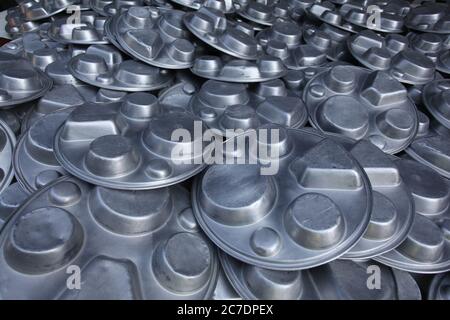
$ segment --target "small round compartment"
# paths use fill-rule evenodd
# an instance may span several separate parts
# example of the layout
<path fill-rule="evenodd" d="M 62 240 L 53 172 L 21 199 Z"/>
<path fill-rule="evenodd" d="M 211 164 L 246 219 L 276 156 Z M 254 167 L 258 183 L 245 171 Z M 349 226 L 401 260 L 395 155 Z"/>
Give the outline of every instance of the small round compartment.
<path fill-rule="evenodd" d="M 67 264 L 76 256 L 82 245 L 84 236 L 82 228 L 78 221 L 68 212 L 62 209 L 54 207 L 43 207 L 45 208 L 36 209 L 25 214 L 17 221 L 12 231 L 5 249 L 5 256 L 11 266 L 18 271 L 29 274 L 38 274 L 50 272 Z"/>
<path fill-rule="evenodd" d="M 159 244 L 152 258 L 152 268 L 155 275 L 161 285 L 166 288 L 175 292 L 184 293 L 192 292 L 198 290 L 207 283 L 210 273 L 212 254 L 208 245 L 204 240 L 195 234 L 187 233 L 179 233 L 174 235 L 164 243 Z"/>

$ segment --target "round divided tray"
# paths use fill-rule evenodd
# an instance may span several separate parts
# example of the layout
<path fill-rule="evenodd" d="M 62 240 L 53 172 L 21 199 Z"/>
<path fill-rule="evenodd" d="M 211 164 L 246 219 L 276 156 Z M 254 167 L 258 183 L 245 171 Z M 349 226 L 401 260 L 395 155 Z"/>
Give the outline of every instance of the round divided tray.
<path fill-rule="evenodd" d="M 190 207 L 189 193 L 179 186 L 148 191 L 119 191 L 91 185 L 73 178 L 64 177 L 43 188 L 26 201 L 5 226 L 0 236 L 0 277 L 5 280 L 0 289 L 0 299 L 116 299 L 122 300 L 135 299 L 205 299 L 210 297 L 216 285 L 218 269 L 218 262 L 214 248 L 198 229 Z M 81 272 L 82 285 L 80 289 L 67 289 L 68 274 L 77 269 Z"/>
<path fill-rule="evenodd" d="M 266 1 L 260 1 L 238 0 L 238 7 L 237 14 L 241 17 L 252 22 L 265 26 L 270 26 L 279 21 L 291 20 L 291 16 L 292 16 L 296 8 L 290 6 L 287 1 L 272 0 Z"/>
<path fill-rule="evenodd" d="M 425 32 L 439 33 L 446 34 L 450 34 L 450 7 L 448 4 L 430 3 L 411 9 L 406 17 L 405 24 L 409 29 Z"/>
<path fill-rule="evenodd" d="M 26 20 L 33 21 L 44 19 L 55 15 L 63 11 L 71 5 L 75 5 L 76 0 L 69 0 L 47 1 L 24 0 L 19 2 L 19 6 L 21 13 L 25 16 Z"/>
<path fill-rule="evenodd" d="M 112 46 L 104 45 L 90 45 L 84 54 L 77 55 L 70 60 L 68 66 L 69 71 L 73 76 L 82 81 L 95 86 L 107 89 L 123 91 L 146 91 L 159 89 L 168 86 L 172 79 L 172 74 L 166 70 L 151 66 L 129 59 L 125 59 L 120 52 Z"/>
<path fill-rule="evenodd" d="M 257 148 L 250 145 L 241 149 L 239 139 L 247 139 L 245 134 L 233 138 L 231 145 L 239 145 L 237 150 L 226 150 L 227 159 L 235 160 L 233 164 L 229 161 L 224 164 L 213 164 L 194 180 L 192 191 L 194 213 L 198 222 L 206 234 L 218 247 L 239 260 L 261 267 L 279 270 L 293 270 L 306 269 L 329 262 L 341 256 L 353 247 L 362 236 L 369 223 L 372 204 L 372 195 L 367 177 L 357 162 L 342 146 L 310 130 L 292 129 L 269 125 L 261 128 L 267 131 L 257 131 Z M 258 149 L 265 148 L 266 152 L 254 152 Z"/>
<path fill-rule="evenodd" d="M 183 20 L 186 27 L 191 32 L 198 38 L 207 44 L 220 51 L 238 58 L 248 60 L 255 60 L 262 54 L 261 49 L 253 35 L 253 30 L 250 26 L 240 23 L 233 23 L 225 17 L 224 13 L 212 8 L 201 7 L 198 11 L 185 13 Z"/>
<path fill-rule="evenodd" d="M 370 221 L 367 229 L 364 235 L 350 251 L 345 254 L 342 258 L 355 260 L 368 259 L 379 255 L 389 251 L 397 247 L 406 237 L 412 226 L 414 217 L 414 201 L 409 188 L 407 177 L 402 178 L 402 173 L 390 156 L 386 154 L 368 141 L 363 140 L 355 142 L 341 136 L 330 136 L 345 147 L 363 168 L 369 179 L 372 189 L 372 209 Z"/>
<path fill-rule="evenodd" d="M 400 169 L 400 173 L 411 191 L 414 199 L 416 213 L 414 219 L 413 225 L 405 240 L 396 248 L 382 255 L 374 257 L 375 260 L 398 269 L 416 273 L 438 273 L 450 271 L 450 183 L 423 165 L 413 160 L 401 159 L 395 162 Z"/>
<path fill-rule="evenodd" d="M 79 23 L 70 20 L 66 17 L 58 19 L 52 22 L 48 34 L 51 39 L 60 43 L 88 45 L 93 44 L 107 44 L 108 42 L 104 34 L 104 24 L 106 20 L 106 17 L 102 17 L 91 11 L 89 11 L 80 13 L 80 19 Z"/>
<path fill-rule="evenodd" d="M 420 52 L 424 54 L 434 62 L 436 63 L 440 54 L 450 49 L 450 33 L 448 36 L 444 35 L 437 34 L 431 33 L 422 33 L 410 32 L 406 35 L 410 42 L 410 47 L 414 50 Z"/>
<path fill-rule="evenodd" d="M 0 231 L 13 212 L 28 198 L 29 194 L 25 192 L 19 184 L 16 182 L 9 185 L 0 195 Z"/>
<path fill-rule="evenodd" d="M 347 39 L 349 49 L 354 58 L 363 65 L 373 70 L 386 70 L 395 78 L 399 81 L 409 84 L 418 85 L 423 85 L 436 78 L 435 66 L 432 60 L 424 54 L 418 51 L 409 48 L 410 42 L 407 37 L 401 35 L 393 34 L 383 37 L 370 30 L 365 30 Z"/>
<path fill-rule="evenodd" d="M 450 74 L 450 47 L 449 49 L 442 51 L 442 52 L 437 58 L 436 65 L 436 69 L 439 71 L 448 75 Z"/>
<path fill-rule="evenodd" d="M 199 119 L 190 114 L 179 110 L 162 110 L 155 96 L 145 93 L 135 93 L 127 96 L 122 102 L 97 104 L 92 106 L 88 103 L 76 108 L 57 132 L 54 142 L 54 150 L 58 161 L 68 172 L 81 179 L 97 185 L 119 189 L 137 190 L 159 188 L 186 180 L 204 169 L 208 156 L 208 143 L 202 140 L 205 127 Z M 189 134 L 189 137 L 172 139 L 176 128 L 180 134 Z"/>
<path fill-rule="evenodd" d="M 338 28 L 349 32 L 356 33 L 362 30 L 363 28 L 359 26 L 353 24 L 346 21 L 343 14 L 331 3 L 325 1 L 325 2 L 313 4 L 311 7 L 307 8 L 306 13 L 310 16 L 323 22 L 331 25 Z"/>
<path fill-rule="evenodd" d="M 438 124 L 435 120 L 430 121 L 426 115 L 420 112 L 419 123 L 420 131 L 409 147 L 405 150 L 408 155 L 417 161 L 429 167 L 448 179 L 450 179 L 450 145 L 449 140 L 450 134 L 450 130 L 443 126 Z"/>
<path fill-rule="evenodd" d="M 172 2 L 188 8 L 197 10 L 201 8 L 202 7 L 206 7 L 213 8 L 220 11 L 224 12 L 226 14 L 234 13 L 235 11 L 235 1 L 233 0 L 169 0 Z"/>
<path fill-rule="evenodd" d="M 35 31 L 39 29 L 40 22 L 34 21 L 26 21 L 25 17 L 20 11 L 18 6 L 7 10 L 6 20 L 5 31 L 9 34 L 14 38 L 21 36 L 23 33 Z"/>
<path fill-rule="evenodd" d="M 411 193 L 415 204 L 414 208 L 416 213 L 436 221 L 447 218 L 450 218 L 450 181 L 442 177 L 438 173 L 424 165 L 414 160 L 407 159 L 404 159 L 395 161 L 399 169 L 399 172 Z"/>
<path fill-rule="evenodd" d="M 438 274 L 434 276 L 431 282 L 428 292 L 428 300 L 450 300 L 450 273 L 446 273 Z"/>
<path fill-rule="evenodd" d="M 121 100 L 128 94 L 125 92 L 103 89 L 98 89 L 89 85 L 84 84 L 77 86 L 67 84 L 65 85 L 59 85 L 54 87 L 50 90 L 42 97 L 39 100 L 36 105 L 31 107 L 22 121 L 22 132 L 23 132 L 39 119 L 44 116 L 56 111 L 72 107 L 79 106 L 87 102 L 95 102 L 99 103 L 110 102 L 116 102 Z"/>
<path fill-rule="evenodd" d="M 112 20 L 113 25 L 112 27 L 115 38 L 123 49 L 132 56 L 144 62 L 158 67 L 174 69 L 182 69 L 191 67 L 198 52 L 196 44 L 192 42 L 190 34 L 185 28 L 183 24 L 184 11 L 162 9 L 154 7 L 131 7 Z"/>
<path fill-rule="evenodd" d="M 221 82 L 214 80 L 209 80 L 203 84 L 198 93 L 193 96 L 189 103 L 189 111 L 203 120 L 208 127 L 213 130 L 219 135 L 228 136 L 227 130 L 241 129 L 242 130 L 255 129 L 263 124 L 272 123 L 288 127 L 295 128 L 303 127 L 306 124 L 308 115 L 302 100 L 294 96 L 289 96 L 285 87 L 281 80 L 278 79 L 256 84 L 254 88 L 250 88 L 244 84 Z"/>
<path fill-rule="evenodd" d="M 43 72 L 33 67 L 31 63 L 26 60 L 7 53 L 0 53 L 0 107 L 5 108 L 37 99 L 46 93 L 52 86 L 52 80 Z"/>
<path fill-rule="evenodd" d="M 414 279 L 408 273 L 389 268 L 371 261 L 365 262 L 360 262 L 345 260 L 336 260 L 323 266 L 302 271 L 279 271 L 266 269 L 250 265 L 239 261 L 223 253 L 219 254 L 223 268 L 233 287 L 244 299 L 251 300 L 356 300 L 421 300 L 420 290 Z M 383 283 L 379 290 L 370 290 L 367 285 L 367 271 L 370 267 L 379 268 Z"/>
<path fill-rule="evenodd" d="M 109 5 L 114 2 L 113 1 L 113 0 L 89 0 L 89 4 L 91 9 L 98 14 L 102 16 L 108 16 L 108 15 L 104 10 L 105 6 Z"/>
<path fill-rule="evenodd" d="M 309 44 L 302 44 L 302 30 L 299 25 L 293 22 L 281 22 L 276 23 L 271 27 L 258 33 L 256 39 L 267 54 L 280 59 L 288 69 L 298 70 L 307 67 L 322 65 L 327 62 L 326 53 L 322 50 L 317 49 L 315 45 Z"/>
<path fill-rule="evenodd" d="M 160 104 L 166 106 L 182 108 L 184 110 L 188 111 L 189 104 L 192 97 L 199 90 L 193 84 L 184 82 L 180 82 L 170 87 L 164 89 L 160 91 L 158 96 L 158 100 Z"/>
<path fill-rule="evenodd" d="M 418 125 L 416 107 L 410 99 L 404 86 L 384 71 L 372 71 L 362 68 L 346 65 L 333 67 L 327 71 L 320 73 L 308 82 L 304 90 L 303 99 L 308 109 L 311 124 L 319 130 L 342 134 L 348 137 L 358 140 L 366 138 L 385 152 L 393 154 L 402 151 L 411 143 L 417 133 Z"/>
<path fill-rule="evenodd" d="M 347 61 L 351 59 L 351 55 L 347 47 L 346 40 L 350 35 L 350 33 L 325 23 L 323 23 L 318 27 L 312 25 L 306 27 L 303 32 L 303 37 L 305 42 L 320 51 L 325 53 L 328 59 L 334 61 Z"/>

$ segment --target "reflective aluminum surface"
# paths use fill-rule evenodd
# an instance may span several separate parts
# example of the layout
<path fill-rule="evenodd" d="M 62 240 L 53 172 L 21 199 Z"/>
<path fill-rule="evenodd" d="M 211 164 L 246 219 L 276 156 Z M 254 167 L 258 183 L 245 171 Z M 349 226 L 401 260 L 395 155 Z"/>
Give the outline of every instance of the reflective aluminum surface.
<path fill-rule="evenodd" d="M 279 78 L 285 75 L 287 71 L 280 59 L 268 56 L 262 57 L 255 61 L 239 59 L 234 59 L 229 56 L 216 56 L 208 55 L 206 56 L 202 56 L 196 59 L 191 70 L 195 75 L 209 79 L 212 79 L 221 81 L 245 83 L 260 82 Z"/>
<path fill-rule="evenodd" d="M 121 52 L 111 46 L 105 45 L 91 45 L 86 51 L 86 53 L 78 55 L 70 60 L 68 66 L 69 71 L 78 79 L 89 84 L 99 87 L 113 90 L 126 91 L 144 91 L 160 89 L 169 85 L 172 77 L 171 73 L 166 70 L 150 66 L 134 60 L 124 58 Z"/>
<path fill-rule="evenodd" d="M 123 102 L 98 104 L 94 106 L 87 104 L 76 108 L 56 134 L 54 142 L 54 148 L 58 162 L 70 173 L 82 179 L 95 184 L 113 188 L 137 190 L 159 188 L 181 182 L 200 172 L 204 169 L 203 152 L 207 154 L 207 142 L 201 141 L 202 137 L 194 136 L 194 128 L 202 130 L 205 126 L 196 117 L 178 109 L 174 111 L 168 110 L 162 111 L 156 97 L 147 93 L 134 93 L 126 97 Z M 172 132 L 176 129 L 184 129 L 191 134 L 191 141 L 171 140 Z M 204 149 L 199 151 L 195 148 L 199 143 Z M 176 157 L 172 155 L 174 149 L 179 150 Z"/>
<path fill-rule="evenodd" d="M 400 173 L 412 192 L 415 203 L 415 207 L 416 213 L 412 227 L 406 239 L 395 249 L 380 256 L 375 257 L 374 259 L 387 265 L 403 270 L 416 273 L 438 273 L 450 270 L 450 188 L 449 181 L 441 177 L 423 165 L 413 160 L 401 159 L 396 162 L 400 170 Z"/>
<path fill-rule="evenodd" d="M 302 30 L 295 22 L 277 22 L 270 28 L 260 32 L 257 36 L 257 39 L 259 43 L 264 49 L 267 54 L 281 59 L 287 68 L 296 70 L 306 68 L 304 67 L 318 66 L 326 63 L 326 53 L 316 48 L 316 46 L 311 44 L 302 44 Z"/>
<path fill-rule="evenodd" d="M 94 12 L 90 11 L 80 13 L 79 22 L 70 19 L 66 17 L 52 21 L 48 34 L 52 40 L 62 43 L 68 43 L 89 45 L 92 44 L 105 44 L 109 41 L 105 38 L 104 31 L 104 25 L 106 18 L 98 15 Z"/>
<path fill-rule="evenodd" d="M 409 48 L 410 44 L 408 38 L 401 35 L 393 34 L 383 37 L 370 30 L 365 30 L 347 39 L 347 43 L 351 53 L 361 64 L 373 70 L 386 70 L 397 80 L 408 84 L 421 85 L 433 80 L 436 76 L 434 63 L 431 59 L 421 52 Z"/>
<path fill-rule="evenodd" d="M 24 0 L 19 3 L 19 7 L 21 11 L 21 13 L 25 16 L 27 20 L 34 21 L 44 19 L 50 17 L 63 11 L 68 7 L 75 4 L 78 1 L 74 0 L 69 0 L 47 1 Z"/>
<path fill-rule="evenodd" d="M 16 209 L 28 198 L 29 194 L 25 192 L 19 184 L 16 182 L 9 185 L 0 195 L 0 231 L 4 225 L 8 220 Z"/>
<path fill-rule="evenodd" d="M 33 67 L 31 63 L 22 58 L 5 53 L 0 53 L 0 107 L 8 107 L 34 100 L 40 97 L 52 87 L 52 80 L 41 71 Z"/>
<path fill-rule="evenodd" d="M 450 275 L 448 272 L 446 273 L 439 274 L 434 276 L 429 289 L 428 294 L 428 300 L 450 300 Z"/>
<path fill-rule="evenodd" d="M 94 186 L 69 177 L 58 180 L 36 193 L 16 212 L 0 234 L 0 276 L 4 281 L 0 289 L 0 298 L 5 299 L 152 299 L 208 299 L 213 291 L 217 280 L 218 264 L 215 250 L 197 227 L 190 208 L 189 192 L 179 186 L 149 191 L 119 191 Z M 80 290 L 67 289 L 67 270 L 80 269 L 83 282 Z"/>
<path fill-rule="evenodd" d="M 303 98 L 308 109 L 311 124 L 319 130 L 342 134 L 348 137 L 358 140 L 366 138 L 386 153 L 398 153 L 407 147 L 415 137 L 418 128 L 417 113 L 414 103 L 408 97 L 404 86 L 384 71 L 371 71 L 362 68 L 344 65 L 334 67 L 325 72 L 320 73 L 309 81 L 304 91 Z"/>
<path fill-rule="evenodd" d="M 417 137 L 406 150 L 407 154 L 419 162 L 427 166 L 436 171 L 443 176 L 450 179 L 450 130 L 443 126 L 440 126 L 433 121 L 431 123 L 426 115 L 422 114 L 419 124 L 421 127 L 421 134 L 417 136 Z M 433 128 L 428 127 L 432 124 Z"/>
<path fill-rule="evenodd" d="M 183 24 L 183 18 L 184 12 L 177 10 L 172 10 L 160 9 L 153 7 L 131 7 L 118 17 L 114 18 L 112 28 L 116 39 L 122 48 L 132 56 L 148 64 L 164 68 L 177 69 L 182 69 L 191 67 L 199 51 L 195 43 L 192 42 L 190 32 L 186 30 Z"/>
<path fill-rule="evenodd" d="M 3 120 L 0 120 L 0 194 L 8 187 L 14 177 L 14 173 L 12 165 L 12 157 L 16 142 L 16 139 L 14 134 L 8 126 Z"/>
<path fill-rule="evenodd" d="M 371 261 L 367 262 L 357 262 L 342 260 L 336 260 L 320 267 L 302 271 L 280 271 L 265 269 L 243 263 L 221 252 L 220 258 L 225 271 L 233 286 L 244 299 L 253 300 L 261 299 L 266 300 L 397 300 L 420 300 L 421 294 L 418 285 L 408 273 L 389 268 Z M 379 268 L 382 281 L 381 288 L 376 290 L 368 288 L 368 271 L 370 267 Z"/>
<path fill-rule="evenodd" d="M 192 191 L 194 213 L 201 227 L 212 241 L 227 253 L 240 260 L 262 267 L 280 270 L 296 270 L 310 268 L 338 258 L 353 247 L 363 234 L 368 226 L 372 202 L 371 193 L 367 177 L 353 157 L 341 146 L 333 141 L 309 130 L 295 129 L 285 129 L 281 127 L 266 126 L 268 136 L 272 134 L 270 129 L 276 129 L 279 134 L 279 141 L 271 143 L 260 139 L 259 146 L 266 145 L 279 151 L 280 158 L 271 158 L 260 154 L 257 164 L 251 164 L 251 159 L 257 158 L 254 151 L 238 148 L 236 161 L 245 154 L 248 164 L 216 164 L 211 166 L 195 180 Z M 262 162 L 266 165 L 277 163 L 279 169 L 269 175 L 261 175 Z"/>
<path fill-rule="evenodd" d="M 64 122 L 73 108 L 69 108 L 52 113 L 40 118 L 34 123 L 30 127 L 20 138 L 14 152 L 13 164 L 16 177 L 19 183 L 25 191 L 31 193 L 57 179 L 66 173 L 55 158 L 53 150 L 53 140 L 57 130 Z"/>
<path fill-rule="evenodd" d="M 429 4 L 425 3 L 424 5 L 414 8 L 409 12 L 406 18 L 405 23 L 408 28 L 414 30 L 426 32 L 439 33 L 447 34 L 450 33 L 450 9 L 449 4 L 445 4 L 431 3 Z"/>
<path fill-rule="evenodd" d="M 185 25 L 194 35 L 207 44 L 225 53 L 241 59 L 251 60 L 255 60 L 261 55 L 261 49 L 253 35 L 253 31 L 250 26 L 241 24 L 235 24 L 228 20 L 222 12 L 212 8 L 201 7 L 198 11 L 185 13 L 183 20 Z"/>
<path fill-rule="evenodd" d="M 300 98 L 288 95 L 287 91 L 282 81 L 278 79 L 256 84 L 250 88 L 243 84 L 222 82 L 214 80 L 209 80 L 204 83 L 196 95 L 191 98 L 188 109 L 195 115 L 203 120 L 208 127 L 215 130 L 217 134 L 225 136 L 228 129 L 239 129 L 243 130 L 254 129 L 263 124 L 272 123 L 288 127 L 295 128 L 303 127 L 306 123 L 308 115 L 304 103 Z"/>

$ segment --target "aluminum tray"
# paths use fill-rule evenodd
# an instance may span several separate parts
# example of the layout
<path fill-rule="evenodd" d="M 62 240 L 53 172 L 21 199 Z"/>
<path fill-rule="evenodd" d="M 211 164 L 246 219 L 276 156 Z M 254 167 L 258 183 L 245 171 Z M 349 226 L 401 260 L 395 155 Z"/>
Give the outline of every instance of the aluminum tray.
<path fill-rule="evenodd" d="M 217 56 L 208 55 L 206 56 L 201 56 L 195 60 L 191 72 L 196 75 L 204 78 L 229 82 L 249 83 L 256 82 L 261 82 L 279 78 L 285 75 L 287 71 L 281 60 L 275 57 L 268 56 L 262 57 L 255 61 L 239 59 L 235 59 L 225 55 Z"/>
<path fill-rule="evenodd" d="M 370 71 L 366 69 L 352 66 L 335 66 L 327 71 L 320 73 L 309 81 L 304 91 L 303 99 L 308 109 L 311 124 L 319 130 L 342 134 L 348 137 L 358 140 L 366 138 L 385 152 L 391 154 L 400 152 L 410 144 L 416 135 L 418 126 L 416 107 L 410 99 L 404 86 L 384 71 Z"/>
<path fill-rule="evenodd" d="M 185 25 L 188 29 L 192 33 L 201 40 L 216 49 L 225 53 L 241 59 L 251 60 L 255 60 L 261 55 L 262 51 L 256 40 L 253 36 L 253 30 L 249 25 L 233 23 L 226 19 L 223 12 L 211 8 L 201 7 L 198 11 L 185 13 L 183 20 Z"/>
<path fill-rule="evenodd" d="M 137 59 L 151 65 L 164 68 L 177 69 L 184 69 L 192 66 L 195 58 L 199 54 L 199 50 L 193 41 L 189 31 L 186 30 L 183 24 L 184 11 L 161 9 L 154 7 L 131 7 L 122 13 L 112 21 L 113 25 L 112 28 L 115 38 L 122 48 L 129 54 Z"/>
<path fill-rule="evenodd" d="M 214 248 L 198 229 L 190 208 L 189 192 L 179 186 L 149 191 L 121 191 L 92 186 L 74 178 L 64 177 L 37 192 L 19 209 L 5 226 L 0 236 L 0 277 L 5 280 L 0 289 L 0 298 L 6 299 L 208 299 L 215 288 L 218 270 L 218 263 Z M 78 268 L 82 282 L 80 289 L 67 287 L 68 277 Z"/>
<path fill-rule="evenodd" d="M 374 258 L 376 260 L 387 265 L 410 272 L 417 273 L 438 273 L 445 272 L 450 270 L 450 209 L 449 201 L 450 195 L 450 185 L 448 181 L 441 178 L 430 169 L 413 160 L 402 159 L 397 161 L 400 172 L 406 183 L 410 188 L 414 197 L 416 214 L 414 219 L 413 226 L 405 240 L 395 249 L 389 252 Z"/>
<path fill-rule="evenodd" d="M 278 271 L 261 268 L 243 263 L 221 252 L 220 257 L 223 267 L 233 286 L 244 299 L 253 300 L 276 300 L 280 299 L 291 300 L 421 300 L 420 290 L 416 282 L 408 273 L 389 268 L 371 261 L 367 262 L 357 262 L 341 260 L 336 260 L 323 266 L 303 271 Z M 380 290 L 370 290 L 367 285 L 368 267 L 379 267 L 383 281 Z"/>
<path fill-rule="evenodd" d="M 428 293 L 428 300 L 450 300 L 450 294 L 449 290 L 450 286 L 450 273 L 441 273 L 443 274 L 438 274 L 434 276 L 429 288 Z"/>
<path fill-rule="evenodd" d="M 8 220 L 12 214 L 30 195 L 24 191 L 20 185 L 16 182 L 9 185 L 0 195 L 0 231 L 4 225 Z"/>
<path fill-rule="evenodd" d="M 425 124 L 422 129 L 422 133 L 417 137 L 405 151 L 410 156 L 417 161 L 427 166 L 436 171 L 443 176 L 450 179 L 450 130 L 433 122 L 435 121 L 430 122 L 425 115 L 422 115 L 422 123 Z M 432 127 L 428 128 L 431 124 Z"/>
<path fill-rule="evenodd" d="M 194 213 L 199 224 L 208 236 L 218 247 L 234 257 L 248 263 L 261 267 L 279 270 L 293 270 L 306 269 L 326 263 L 340 257 L 354 246 L 364 233 L 369 223 L 372 204 L 372 196 L 368 179 L 356 160 L 340 145 L 310 130 L 290 129 L 274 126 L 266 126 L 268 136 L 274 134 L 271 130 L 276 129 L 279 135 L 279 141 L 268 142 L 262 139 L 258 144 L 260 148 L 264 145 L 270 148 L 271 155 L 257 157 L 250 146 L 225 154 L 239 164 L 216 164 L 211 166 L 194 180 L 192 191 Z M 261 175 L 262 164 L 267 165 L 277 165 L 278 170 L 267 172 L 268 175 Z M 279 150 L 279 157 L 272 158 L 274 150 Z M 245 155 L 245 158 L 233 158 L 234 155 Z M 259 164 L 251 164 L 257 159 Z"/>
<path fill-rule="evenodd" d="M 409 48 L 409 41 L 406 37 L 395 34 L 388 35 L 385 37 L 380 36 L 370 30 L 365 30 L 349 38 L 347 43 L 351 53 L 355 59 L 363 65 L 373 70 L 386 70 L 395 78 L 401 82 L 414 85 L 423 85 L 436 78 L 435 65 L 431 59 L 421 52 Z"/>
<path fill-rule="evenodd" d="M 106 18 L 98 15 L 92 11 L 85 11 L 80 14 L 80 19 L 79 24 L 73 21 L 69 21 L 67 17 L 58 19 L 52 22 L 48 34 L 51 39 L 60 43 L 70 44 L 68 43 L 85 45 L 98 44 L 107 44 L 108 42 L 104 33 L 104 25 Z"/>
<path fill-rule="evenodd" d="M 66 8 L 70 6 L 75 4 L 76 0 L 69 0 L 47 1 L 24 0 L 19 3 L 19 7 L 21 11 L 25 18 L 30 21 L 34 21 L 44 19 L 50 17 L 59 13 L 66 10 Z"/>
<path fill-rule="evenodd" d="M 203 131 L 205 127 L 196 117 L 185 112 L 165 110 L 163 113 L 156 97 L 146 93 L 136 93 L 127 96 L 123 102 L 98 104 L 93 108 L 86 108 L 89 104 L 78 107 L 71 113 L 68 119 L 55 135 L 54 148 L 57 159 L 68 172 L 81 179 L 97 185 L 119 189 L 127 189 L 136 190 L 160 188 L 164 186 L 175 184 L 185 180 L 205 169 L 208 142 L 201 141 L 203 137 L 194 136 L 194 127 Z M 172 141 L 171 136 L 174 129 L 185 129 L 191 134 L 191 142 L 184 141 Z M 174 149 L 180 151 L 175 158 L 172 154 Z M 199 144 L 203 146 L 203 150 L 196 149 Z"/>
<path fill-rule="evenodd" d="M 0 53 L 0 107 L 5 108 L 10 107 L 37 99 L 46 93 L 52 87 L 52 80 L 41 71 L 33 67 L 31 63 L 22 58 L 5 53 Z"/>

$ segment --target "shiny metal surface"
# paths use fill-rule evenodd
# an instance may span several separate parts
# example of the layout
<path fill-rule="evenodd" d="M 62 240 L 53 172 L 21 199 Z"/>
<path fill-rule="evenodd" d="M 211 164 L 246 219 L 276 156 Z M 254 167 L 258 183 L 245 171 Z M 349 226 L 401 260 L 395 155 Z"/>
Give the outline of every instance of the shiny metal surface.
<path fill-rule="evenodd" d="M 69 61 L 68 66 L 69 71 L 73 76 L 82 81 L 95 86 L 107 89 L 132 92 L 137 91 L 146 91 L 159 89 L 169 85 L 172 77 L 171 73 L 167 70 L 154 67 L 129 59 L 124 58 L 121 52 L 111 46 L 105 45 L 91 45 L 86 51 L 86 53 L 75 56 Z"/>
<path fill-rule="evenodd" d="M 33 67 L 31 63 L 23 58 L 22 58 L 5 53 L 0 53 L 0 107 L 4 108 L 34 100 L 40 97 L 52 87 L 52 80 L 41 71 Z"/>
<path fill-rule="evenodd" d="M 287 71 L 282 62 L 279 58 L 267 56 L 264 56 L 255 61 L 239 59 L 234 59 L 227 56 L 215 56 L 210 55 L 206 56 L 201 56 L 196 59 L 191 69 L 192 73 L 200 77 L 216 80 L 230 82 L 246 83 L 261 82 L 280 78 L 285 75 Z"/>
<path fill-rule="evenodd" d="M 94 44 L 107 44 L 108 42 L 104 33 L 104 25 L 106 18 L 98 15 L 92 11 L 83 11 L 80 15 L 80 21 L 76 22 L 69 20 L 66 17 L 52 21 L 48 34 L 51 39 L 60 43 L 67 43 L 87 45 Z"/>
<path fill-rule="evenodd" d="M 357 300 L 421 300 L 421 295 L 418 285 L 408 273 L 389 268 L 371 261 L 367 262 L 356 262 L 344 260 L 336 260 L 323 266 L 301 271 L 280 271 L 265 269 L 243 263 L 221 252 L 220 257 L 223 267 L 233 286 L 244 299 L 253 300 Z M 380 268 L 383 285 L 379 290 L 370 290 L 367 286 L 367 271 L 369 266 Z"/>
<path fill-rule="evenodd" d="M 320 73 L 309 81 L 304 91 L 303 98 L 308 109 L 311 124 L 319 130 L 342 134 L 348 137 L 358 140 L 366 138 L 386 153 L 398 153 L 407 147 L 415 137 L 418 128 L 416 107 L 412 101 L 408 98 L 406 89 L 403 85 L 384 71 L 372 71 L 362 68 L 344 65 L 334 67 L 325 72 Z"/>
<path fill-rule="evenodd" d="M 54 141 L 54 148 L 58 162 L 70 173 L 82 179 L 95 184 L 119 189 L 138 190 L 159 188 L 181 182 L 202 171 L 207 164 L 203 161 L 197 164 L 197 160 L 207 153 L 205 140 L 200 142 L 205 149 L 199 152 L 192 147 L 203 137 L 195 137 L 190 142 L 172 141 L 171 136 L 173 130 L 182 128 L 194 135 L 194 128 L 197 118 L 192 115 L 182 111 L 162 111 L 156 97 L 147 93 L 135 93 L 127 96 L 122 102 L 98 104 L 94 106 L 89 103 L 76 108 L 69 116 L 64 125 L 59 128 Z M 177 159 L 171 156 L 174 148 L 183 148 L 184 152 Z"/>
<path fill-rule="evenodd" d="M 212 8 L 201 7 L 198 11 L 185 13 L 183 20 L 185 25 L 189 31 L 202 41 L 220 51 L 241 59 L 251 60 L 255 60 L 262 54 L 261 49 L 253 35 L 253 31 L 251 27 L 247 25 L 239 23 L 233 23 L 225 17 L 224 13 Z"/>
<path fill-rule="evenodd" d="M 131 7 L 122 13 L 112 21 L 112 29 L 115 38 L 122 48 L 130 55 L 148 64 L 163 68 L 176 69 L 183 69 L 191 67 L 194 61 L 195 57 L 199 55 L 199 49 L 193 41 L 190 32 L 184 28 L 183 21 L 184 11 L 162 9 L 151 7 Z"/>
<path fill-rule="evenodd" d="M 58 180 L 31 196 L 5 226 L 0 236 L 1 253 L 0 258 L 0 274 L 2 279 L 7 279 L 0 289 L 0 298 L 5 299 L 138 299 L 204 299 L 210 297 L 217 281 L 218 263 L 215 250 L 197 227 L 190 208 L 189 192 L 179 186 L 149 191 L 121 191 L 95 187 L 71 177 Z M 78 265 L 84 281 L 81 290 L 69 290 L 66 285 L 66 269 Z"/>
<path fill-rule="evenodd" d="M 309 268 L 334 260 L 352 248 L 365 231 L 369 223 L 372 198 L 367 177 L 355 160 L 343 147 L 333 141 L 311 131 L 298 129 L 284 129 L 280 127 L 266 126 L 279 131 L 280 141 L 269 147 L 280 149 L 281 159 L 259 158 L 259 161 L 277 162 L 279 170 L 272 175 L 260 175 L 260 164 L 216 164 L 211 166 L 195 179 L 192 191 L 194 213 L 202 229 L 214 243 L 227 253 L 240 260 L 262 267 L 280 270 L 296 270 Z M 238 149 L 236 153 L 248 155 L 247 161 L 258 156 L 244 149 Z"/>

